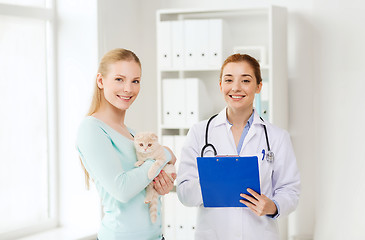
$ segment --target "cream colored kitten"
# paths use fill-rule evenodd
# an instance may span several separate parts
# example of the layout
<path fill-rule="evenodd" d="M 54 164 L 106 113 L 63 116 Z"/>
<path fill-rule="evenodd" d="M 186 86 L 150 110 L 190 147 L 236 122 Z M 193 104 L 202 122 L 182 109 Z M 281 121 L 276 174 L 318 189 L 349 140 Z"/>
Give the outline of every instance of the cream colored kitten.
<path fill-rule="evenodd" d="M 166 160 L 163 146 L 158 143 L 158 138 L 156 134 L 149 132 L 144 132 L 134 135 L 134 142 L 138 161 L 135 164 L 137 167 L 142 165 L 146 159 L 152 159 L 156 160 L 150 168 L 148 172 L 148 178 L 151 179 L 156 175 L 159 168 L 164 164 Z M 153 181 L 146 187 L 146 192 L 145 203 L 147 204 L 149 203 L 151 223 L 155 223 L 157 218 L 158 195 L 157 191 L 153 188 Z M 172 181 L 174 181 L 171 175 L 172 173 L 176 173 L 175 166 L 172 164 L 166 164 L 163 169 L 167 174 Z"/>

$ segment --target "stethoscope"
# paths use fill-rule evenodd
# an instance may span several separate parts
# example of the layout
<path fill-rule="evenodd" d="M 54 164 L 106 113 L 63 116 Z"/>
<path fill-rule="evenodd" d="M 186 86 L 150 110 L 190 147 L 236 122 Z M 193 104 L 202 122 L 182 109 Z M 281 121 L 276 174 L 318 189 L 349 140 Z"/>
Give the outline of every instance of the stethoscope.
<path fill-rule="evenodd" d="M 201 152 L 201 157 L 203 157 L 205 149 L 209 147 L 210 147 L 213 149 L 215 157 L 217 154 L 217 153 L 216 149 L 213 144 L 208 143 L 208 133 L 210 122 L 219 114 L 215 114 L 208 120 L 206 128 L 205 139 L 205 144 L 202 149 Z M 268 151 L 265 155 L 265 151 L 263 149 L 263 155 L 264 153 L 267 161 L 267 162 L 272 163 L 274 160 L 274 153 L 271 151 L 268 138 L 267 130 L 265 125 L 263 125 L 266 139 L 267 147 Z M 260 118 L 264 123 L 264 121 L 260 116 Z"/>

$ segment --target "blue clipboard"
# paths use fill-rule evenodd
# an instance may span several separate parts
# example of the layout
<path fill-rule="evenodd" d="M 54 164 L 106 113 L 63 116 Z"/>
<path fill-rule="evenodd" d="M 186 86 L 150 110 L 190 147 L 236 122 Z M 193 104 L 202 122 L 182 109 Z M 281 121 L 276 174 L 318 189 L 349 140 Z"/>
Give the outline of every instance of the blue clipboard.
<path fill-rule="evenodd" d="M 204 207 L 246 207 L 245 205 L 239 202 L 241 193 L 252 195 L 246 191 L 248 187 L 261 194 L 260 187 L 260 182 L 258 160 L 258 156 L 240 157 L 231 157 L 197 157 L 197 162 Z"/>

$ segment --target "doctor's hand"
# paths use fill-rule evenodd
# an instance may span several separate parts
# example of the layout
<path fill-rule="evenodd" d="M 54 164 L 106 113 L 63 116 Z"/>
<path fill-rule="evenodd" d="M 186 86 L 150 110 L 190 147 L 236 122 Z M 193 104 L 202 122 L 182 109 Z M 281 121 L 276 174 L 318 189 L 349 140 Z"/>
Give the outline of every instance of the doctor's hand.
<path fill-rule="evenodd" d="M 277 213 L 277 208 L 274 202 L 263 194 L 259 194 L 253 190 L 249 188 L 246 190 L 255 197 L 250 196 L 246 194 L 240 194 L 240 196 L 248 200 L 244 200 L 242 199 L 239 201 L 251 209 L 255 214 L 259 216 L 270 215 L 276 215 Z"/>
<path fill-rule="evenodd" d="M 165 149 L 169 151 L 171 155 L 171 160 L 167 163 L 172 164 L 174 165 L 176 161 L 176 157 L 170 148 L 166 146 L 163 146 Z"/>
<path fill-rule="evenodd" d="M 159 174 L 153 181 L 154 188 L 157 192 L 160 195 L 164 195 L 168 193 L 172 190 L 174 186 L 173 183 L 177 176 L 175 173 L 171 173 L 172 179 L 167 175 L 165 171 L 162 170 Z"/>

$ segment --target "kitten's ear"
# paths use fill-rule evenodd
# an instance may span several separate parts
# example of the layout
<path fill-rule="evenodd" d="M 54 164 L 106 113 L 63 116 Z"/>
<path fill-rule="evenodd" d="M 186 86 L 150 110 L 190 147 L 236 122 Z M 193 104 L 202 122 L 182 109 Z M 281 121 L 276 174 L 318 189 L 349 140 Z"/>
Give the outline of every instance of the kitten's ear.
<path fill-rule="evenodd" d="M 158 139 L 157 135 L 155 133 L 151 133 L 151 139 L 155 141 L 159 140 Z"/>
<path fill-rule="evenodd" d="M 138 133 L 134 135 L 134 139 L 135 141 L 139 141 L 140 140 L 142 136 L 141 133 Z"/>

